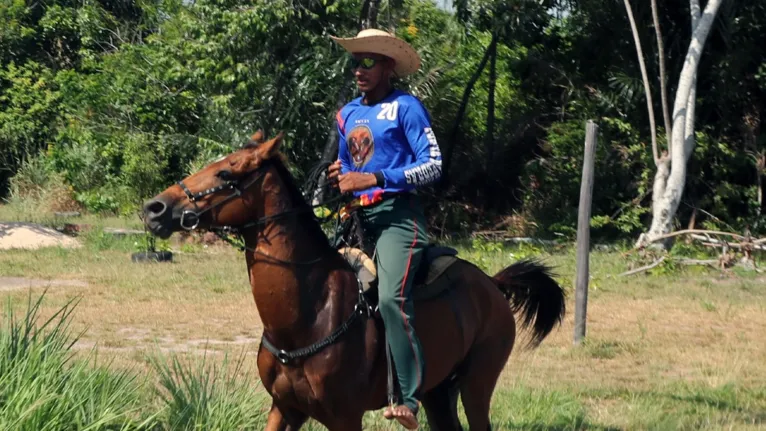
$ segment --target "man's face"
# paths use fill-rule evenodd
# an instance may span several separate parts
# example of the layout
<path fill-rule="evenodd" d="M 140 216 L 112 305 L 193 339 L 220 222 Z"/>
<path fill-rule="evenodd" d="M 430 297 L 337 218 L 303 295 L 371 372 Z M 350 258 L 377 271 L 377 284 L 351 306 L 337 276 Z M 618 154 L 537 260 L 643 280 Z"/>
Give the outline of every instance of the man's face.
<path fill-rule="evenodd" d="M 378 54 L 364 53 L 353 54 L 354 60 L 353 64 L 356 81 L 358 87 L 361 91 L 366 93 L 374 89 L 383 82 L 389 79 L 393 68 L 393 61 L 386 57 Z"/>

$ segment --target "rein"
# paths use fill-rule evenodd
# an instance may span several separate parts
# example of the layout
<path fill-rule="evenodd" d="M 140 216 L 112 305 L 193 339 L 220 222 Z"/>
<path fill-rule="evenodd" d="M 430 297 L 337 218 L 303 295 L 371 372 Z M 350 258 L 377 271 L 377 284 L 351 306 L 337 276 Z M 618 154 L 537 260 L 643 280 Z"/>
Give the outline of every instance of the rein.
<path fill-rule="evenodd" d="M 222 185 L 199 192 L 193 194 L 181 180 L 178 184 L 184 192 L 189 201 L 193 203 L 196 211 L 186 210 L 182 213 L 180 224 L 183 229 L 190 231 L 198 227 L 200 220 L 200 216 L 222 205 L 231 200 L 242 196 L 243 192 L 265 176 L 268 164 L 264 163 L 248 175 L 258 174 L 244 186 L 240 187 L 239 180 L 227 181 Z M 344 334 L 359 317 L 370 318 L 374 310 L 365 297 L 361 281 L 357 277 L 358 287 L 358 298 L 353 311 L 346 321 L 329 335 L 321 340 L 309 346 L 289 351 L 278 348 L 266 338 L 265 333 L 262 337 L 262 345 L 284 365 L 293 360 L 314 355 L 324 348 L 332 344 Z M 322 221 L 323 219 L 316 216 L 312 211 L 316 208 L 340 201 L 345 197 L 341 195 L 322 204 L 310 205 L 259 218 L 255 221 L 237 227 L 225 225 L 221 226 L 212 226 L 207 229 L 216 234 L 221 239 L 243 251 L 249 251 L 263 255 L 270 259 L 286 265 L 313 265 L 324 259 L 324 255 L 310 261 L 300 262 L 283 260 L 244 245 L 239 245 L 233 242 L 227 234 L 241 235 L 244 231 L 253 227 L 265 225 L 272 221 L 289 216 L 310 212 L 315 219 Z M 204 197 L 227 189 L 234 190 L 231 194 L 219 202 L 205 209 L 200 211 L 196 202 Z M 192 222 L 188 225 L 183 224 L 187 217 Z"/>
<path fill-rule="evenodd" d="M 247 175 L 258 174 L 247 184 L 240 187 L 239 180 L 227 181 L 222 185 L 204 190 L 193 194 L 181 180 L 177 183 L 184 192 L 188 200 L 193 203 L 196 211 L 186 210 L 181 214 L 180 226 L 187 231 L 195 230 L 198 226 L 202 215 L 214 209 L 223 205 L 231 200 L 242 196 L 243 192 L 263 178 L 269 165 L 265 163 Z M 270 222 L 283 218 L 308 212 L 313 213 L 314 209 L 330 203 L 334 203 L 341 200 L 344 196 L 340 196 L 322 204 L 310 205 L 304 208 L 292 209 L 272 215 L 266 216 L 237 227 L 228 225 L 216 226 L 211 226 L 207 229 L 216 234 L 219 238 L 242 251 L 248 251 L 259 254 L 281 264 L 290 265 L 311 265 L 319 262 L 325 257 L 321 256 L 312 260 L 303 262 L 283 260 L 249 247 L 235 243 L 228 235 L 241 235 L 248 229 L 258 226 L 264 226 Z M 205 209 L 200 211 L 196 202 L 203 197 L 220 192 L 231 188 L 233 192 L 222 200 Z M 320 221 L 325 221 L 315 215 L 314 218 Z M 185 223 L 189 219 L 189 224 Z"/>

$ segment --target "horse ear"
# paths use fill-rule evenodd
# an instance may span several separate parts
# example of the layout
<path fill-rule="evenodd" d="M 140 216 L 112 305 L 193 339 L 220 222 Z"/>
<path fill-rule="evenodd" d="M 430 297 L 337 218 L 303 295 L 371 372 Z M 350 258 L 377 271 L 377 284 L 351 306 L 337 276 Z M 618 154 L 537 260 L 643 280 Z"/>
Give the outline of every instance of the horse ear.
<path fill-rule="evenodd" d="M 259 151 L 264 159 L 268 159 L 278 154 L 279 148 L 280 147 L 284 137 L 284 133 L 280 132 L 277 136 L 270 140 L 264 143 L 259 147 Z"/>
<path fill-rule="evenodd" d="M 251 136 L 250 141 L 254 143 L 258 143 L 259 144 L 264 142 L 264 133 L 262 129 L 259 129 Z"/>

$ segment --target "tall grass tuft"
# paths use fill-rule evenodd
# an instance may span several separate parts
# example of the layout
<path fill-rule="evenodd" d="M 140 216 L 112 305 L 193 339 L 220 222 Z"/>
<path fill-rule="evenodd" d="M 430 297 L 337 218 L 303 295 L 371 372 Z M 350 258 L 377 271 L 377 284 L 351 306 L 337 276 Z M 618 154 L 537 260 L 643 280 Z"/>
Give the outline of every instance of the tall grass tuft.
<path fill-rule="evenodd" d="M 27 430 L 115 430 L 142 429 L 152 425 L 153 418 L 149 417 L 141 421 L 141 387 L 134 376 L 127 371 L 119 372 L 97 366 L 93 357 L 74 360 L 72 348 L 79 336 L 70 336 L 70 319 L 76 304 L 76 300 L 71 300 L 41 324 L 38 325 L 43 295 L 33 302 L 30 294 L 27 310 L 23 317 L 16 317 L 9 301 L 0 329 L 0 429 Z"/>
<path fill-rule="evenodd" d="M 573 394 L 555 390 L 535 389 L 521 387 L 510 389 L 500 387 L 494 396 L 492 419 L 494 424 L 494 428 L 506 430 L 577 430 L 590 427 L 587 421 L 587 410 Z"/>
<path fill-rule="evenodd" d="M 165 405 L 162 420 L 164 429 L 181 430 L 226 430 L 259 429 L 264 426 L 269 405 L 265 396 L 257 392 L 256 381 L 243 368 L 245 354 L 241 355 L 237 361 L 232 363 L 227 353 L 220 365 L 216 365 L 215 361 L 207 362 L 206 356 L 189 359 L 188 363 L 183 363 L 175 353 L 168 359 L 156 357 L 150 359 L 159 377 L 160 388 L 158 392 Z"/>

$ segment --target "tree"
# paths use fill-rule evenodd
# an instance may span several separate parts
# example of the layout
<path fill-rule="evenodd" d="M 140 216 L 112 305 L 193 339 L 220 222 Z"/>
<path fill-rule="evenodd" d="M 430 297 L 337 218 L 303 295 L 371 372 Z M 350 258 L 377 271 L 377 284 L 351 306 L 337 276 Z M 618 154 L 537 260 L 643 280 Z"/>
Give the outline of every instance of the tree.
<path fill-rule="evenodd" d="M 690 7 L 692 27 L 692 34 L 682 71 L 679 77 L 674 105 L 669 159 L 659 161 L 654 187 L 652 223 L 648 232 L 640 237 L 637 245 L 644 245 L 672 231 L 672 224 L 682 196 L 686 180 L 687 164 L 695 145 L 694 129 L 696 98 L 696 87 L 699 61 L 715 17 L 723 0 L 709 0 L 701 15 L 699 0 L 690 0 Z"/>

